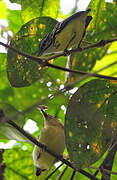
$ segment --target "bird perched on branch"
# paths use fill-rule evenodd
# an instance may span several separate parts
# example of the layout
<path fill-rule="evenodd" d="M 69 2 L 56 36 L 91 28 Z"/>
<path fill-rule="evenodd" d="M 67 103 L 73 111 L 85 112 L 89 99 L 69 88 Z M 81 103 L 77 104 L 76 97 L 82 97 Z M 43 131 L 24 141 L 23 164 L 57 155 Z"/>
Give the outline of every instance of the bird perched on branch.
<path fill-rule="evenodd" d="M 40 133 L 38 140 L 41 143 L 47 146 L 49 150 L 50 150 L 58 155 L 62 155 L 64 151 L 65 147 L 64 128 L 61 122 L 61 121 L 54 117 L 45 113 L 45 106 L 39 106 L 39 108 L 41 111 L 44 117 L 44 127 Z M 45 151 L 39 147 L 35 145 L 32 156 L 33 156 L 34 164 L 36 168 L 36 176 L 38 176 L 40 175 L 42 171 L 49 170 L 52 166 L 57 160 L 56 158 Z"/>
<path fill-rule="evenodd" d="M 75 46 L 76 44 L 79 48 L 86 31 L 86 29 L 87 27 L 91 20 L 92 20 L 92 16 L 88 16 L 88 14 L 91 10 L 92 9 L 88 9 L 85 11 L 81 11 L 74 14 L 68 17 L 62 21 L 57 23 L 52 31 L 48 34 L 40 41 L 39 50 L 38 56 L 42 56 L 48 54 L 54 53 L 67 52 L 67 49 Z"/>

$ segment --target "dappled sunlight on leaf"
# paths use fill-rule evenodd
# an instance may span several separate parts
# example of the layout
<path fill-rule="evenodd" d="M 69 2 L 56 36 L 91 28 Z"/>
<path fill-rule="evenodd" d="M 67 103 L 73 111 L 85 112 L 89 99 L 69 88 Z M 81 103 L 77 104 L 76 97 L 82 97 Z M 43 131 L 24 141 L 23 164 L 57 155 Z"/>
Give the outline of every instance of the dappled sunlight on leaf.
<path fill-rule="evenodd" d="M 79 88 L 70 100 L 68 105 L 65 120 L 65 128 L 66 144 L 70 159 L 72 161 L 75 168 L 84 168 L 89 166 L 95 162 L 102 156 L 109 146 L 111 142 L 112 138 L 116 133 L 117 127 L 117 123 L 116 119 L 117 113 L 117 89 L 116 91 L 117 86 L 110 81 L 104 80 L 92 80 Z"/>
<path fill-rule="evenodd" d="M 39 43 L 43 37 L 51 31 L 57 22 L 57 21 L 51 18 L 47 17 L 43 17 L 39 18 L 36 18 L 23 25 L 20 30 L 14 37 L 11 41 L 10 44 L 10 46 L 15 48 L 27 54 L 31 55 L 38 56 L 39 47 Z M 8 78 L 12 86 L 17 87 L 22 87 L 31 85 L 33 83 L 40 78 L 43 72 L 43 69 L 40 64 L 36 63 L 25 57 L 20 55 L 21 54 L 17 54 L 10 50 L 8 50 L 7 63 L 7 70 Z"/>

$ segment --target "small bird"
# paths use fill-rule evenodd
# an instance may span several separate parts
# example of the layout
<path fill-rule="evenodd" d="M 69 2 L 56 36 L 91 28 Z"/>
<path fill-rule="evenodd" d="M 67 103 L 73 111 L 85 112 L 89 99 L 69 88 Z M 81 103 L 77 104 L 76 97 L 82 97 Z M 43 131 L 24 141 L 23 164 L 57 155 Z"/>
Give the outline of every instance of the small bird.
<path fill-rule="evenodd" d="M 52 116 L 47 114 L 44 110 L 46 109 L 45 106 L 39 106 L 39 108 L 41 111 L 44 117 L 44 127 L 40 133 L 39 138 L 38 136 L 38 141 L 43 144 L 47 146 L 47 147 L 58 155 L 62 155 L 64 151 L 65 147 L 65 140 L 64 131 L 64 127 L 59 119 L 56 118 Z M 56 158 L 45 151 L 39 147 L 35 145 L 34 148 L 32 155 L 33 156 L 34 164 L 35 168 L 36 166 L 36 176 L 38 176 L 44 171 L 49 170 L 52 166 L 57 160 Z"/>
<path fill-rule="evenodd" d="M 75 46 L 76 44 L 79 48 L 86 31 L 86 29 L 87 27 L 91 20 L 92 20 L 92 16 L 88 16 L 88 14 L 91 10 L 92 9 L 88 9 L 85 11 L 81 11 L 74 14 L 68 17 L 62 21 L 57 23 L 52 31 L 48 34 L 40 41 L 39 50 L 38 56 L 42 56 L 48 54 L 54 53 L 67 52 L 67 49 Z"/>

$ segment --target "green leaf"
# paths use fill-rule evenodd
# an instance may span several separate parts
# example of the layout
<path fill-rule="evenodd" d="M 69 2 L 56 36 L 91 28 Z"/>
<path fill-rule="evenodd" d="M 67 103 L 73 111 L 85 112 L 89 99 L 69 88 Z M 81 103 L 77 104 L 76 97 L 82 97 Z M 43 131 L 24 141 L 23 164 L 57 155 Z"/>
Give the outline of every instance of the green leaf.
<path fill-rule="evenodd" d="M 95 26 L 94 26 L 96 22 L 95 22 L 97 18 L 97 16 L 95 16 L 95 9 L 97 13 L 98 9 L 98 6 L 89 5 L 89 9 L 90 8 L 92 7 L 91 12 L 91 16 L 92 14 L 93 19 L 90 24 L 91 25 L 90 29 L 91 31 L 89 35 L 90 39 L 88 40 L 92 40 L 91 39 L 95 41 L 95 42 L 102 39 L 108 39 L 113 38 L 117 36 L 117 29 L 116 24 L 117 12 L 116 14 L 117 6 L 113 3 L 106 3 L 105 6 L 102 2 L 103 7 L 102 12 L 100 11 L 101 14 L 100 15 L 98 18 L 101 18 L 99 19 L 99 23 L 96 29 Z"/>
<path fill-rule="evenodd" d="M 5 116 L 6 117 L 10 118 L 13 121 L 18 125 L 21 127 L 23 127 L 23 126 L 25 122 L 24 116 L 23 116 L 21 112 L 17 111 L 14 107 L 9 104 L 6 104 L 0 103 L 0 109 L 2 109 Z M 24 136 L 22 135 L 15 129 L 5 122 L 1 122 L 0 125 L 0 139 L 12 139 L 20 141 L 24 141 L 26 140 Z"/>
<path fill-rule="evenodd" d="M 26 22 L 32 19 L 33 18 L 35 18 L 39 16 L 50 16 L 54 18 L 56 18 L 58 14 L 58 11 L 60 0 L 53 1 L 49 0 L 35 0 L 37 1 L 29 0 L 24 0 L 26 1 L 21 1 L 22 9 L 22 17 L 24 21 L 25 22 Z"/>
<path fill-rule="evenodd" d="M 7 7 L 4 1 L 2 0 L 0 2 L 0 19 L 5 19 L 7 14 Z"/>
<path fill-rule="evenodd" d="M 39 80 L 32 84 L 28 87 L 22 88 L 14 88 L 10 86 L 7 78 L 6 71 L 6 57 L 2 54 L 0 57 L 0 103 L 5 102 L 13 105 L 18 110 L 26 112 L 26 121 L 29 119 L 35 120 L 40 130 L 34 133 L 35 137 L 38 136 L 40 131 L 43 127 L 43 118 L 41 113 L 37 110 L 35 104 L 45 99 L 66 85 L 65 78 L 65 72 L 57 70 L 53 68 L 49 68 L 42 70 L 42 72 L 39 77 Z M 67 17 L 69 15 L 63 16 L 59 7 L 59 1 L 42 0 L 44 1 L 38 0 L 34 1 L 30 0 L 23 1 L 17 0 L 10 0 L 10 2 L 17 3 L 21 3 L 21 11 L 7 10 L 5 6 L 0 6 L 2 14 L 0 14 L 0 17 L 4 17 L 8 22 L 8 28 L 4 27 L 1 29 L 2 37 L 6 38 L 7 31 L 10 31 L 14 33 L 18 32 L 23 23 L 28 21 L 35 17 L 44 16 L 49 16 L 55 18 L 59 17 L 62 19 Z M 84 40 L 88 41 L 92 43 L 97 42 L 102 39 L 108 40 L 117 36 L 117 25 L 116 27 L 117 11 L 116 0 L 114 0 L 114 3 L 105 3 L 106 5 L 104 9 L 103 3 L 104 1 L 100 1 L 101 4 L 100 9 L 98 5 L 99 0 L 96 0 L 91 9 L 91 14 L 93 17 L 93 19 L 88 27 L 86 35 Z M 4 159 L 7 166 L 5 176 L 5 180 L 21 179 L 28 179 L 35 180 L 35 172 L 33 172 L 34 167 L 33 162 L 30 158 L 32 159 L 31 154 L 32 149 L 30 149 L 30 152 L 20 150 L 25 143 L 22 142 L 17 144 L 18 148 L 13 151 L 9 150 L 5 150 L 5 154 L 6 154 Z M 116 43 L 111 44 L 115 48 L 112 52 L 110 48 L 110 44 L 105 46 L 106 47 L 92 49 L 79 53 L 73 55 L 74 63 L 71 62 L 71 69 L 79 69 L 85 71 L 91 71 L 97 61 L 100 60 L 101 64 L 94 70 L 98 70 L 106 65 L 116 61 Z M 48 106 L 48 113 L 64 120 L 65 107 L 68 102 L 70 93 L 67 90 L 66 92 L 58 95 L 58 93 L 52 98 L 47 100 L 44 104 Z M 38 56 L 38 46 L 37 49 L 33 48 L 33 52 L 30 47 L 28 51 L 25 46 L 34 47 L 34 45 L 28 36 L 24 38 L 25 34 L 23 30 L 19 36 L 21 37 L 19 41 L 21 46 L 20 48 L 18 43 L 13 43 L 14 47 L 18 44 L 18 49 L 24 51 L 29 54 Z M 66 63 L 65 57 L 59 57 L 54 63 L 57 65 L 65 67 Z M 68 168 L 64 175 L 61 179 L 65 180 L 70 178 L 72 173 L 72 169 Z M 81 179 L 82 180 L 87 180 L 88 178 L 81 174 L 77 172 L 73 180 Z M 107 69 L 106 75 L 116 73 L 116 66 Z M 49 179 L 53 180 L 58 178 L 63 169 L 63 167 Z M 92 166 L 99 167 L 102 162 L 104 158 L 101 158 Z M 9 58 L 9 65 L 13 68 L 11 68 L 14 72 L 14 61 L 16 65 L 16 60 L 12 61 L 11 62 Z M 84 169 L 89 173 L 94 174 L 96 170 L 89 168 Z M 113 166 L 113 171 L 117 171 L 116 165 L 117 163 L 117 158 L 116 156 Z M 16 69 L 16 73 L 13 74 L 14 82 L 19 83 L 16 79 L 15 81 L 15 76 L 17 77 L 18 72 Z M 113 104 L 116 108 L 115 102 L 117 98 L 115 98 L 109 108 L 111 111 L 111 105 L 113 109 Z M 16 55 L 12 53 L 9 57 L 15 59 Z M 111 175 L 112 180 L 116 180 L 116 175 Z M 34 43 L 39 45 L 33 36 L 32 35 L 32 40 L 34 40 Z M 82 42 L 82 46 L 89 45 L 85 42 Z M 31 112 L 31 107 L 35 107 L 36 108 Z M 101 179 L 101 174 L 100 172 L 98 178 Z M 71 78 L 71 82 L 74 82 L 74 78 Z M 47 173 L 49 174 L 54 168 L 53 168 Z M 92 92 L 86 91 L 86 95 L 87 94 Z M 31 76 L 37 72 L 32 72 Z M 41 40 L 45 34 L 42 34 Z M 95 92 L 95 86 L 92 91 Z M 10 33 L 8 33 L 8 40 Z M 31 147 L 30 143 L 27 145 Z M 13 40 L 15 42 L 15 36 Z M 104 61 L 102 63 L 102 57 Z M 81 84 L 85 84 L 82 81 Z M 18 112 L 17 110 L 13 114 Z M 5 143 L 8 140 L 4 140 Z M 103 70 L 102 74 L 105 73 Z M 37 32 L 36 36 L 39 34 Z M 109 51 L 107 53 L 108 47 Z M 24 85 L 28 82 L 24 83 Z M 20 86 L 18 83 L 18 87 Z M 44 180 L 44 178 L 40 179 Z M 100 89 L 100 83 L 99 86 Z"/>
<path fill-rule="evenodd" d="M 117 28 L 116 24 L 117 14 L 117 7 L 115 4 L 109 3 L 103 3 L 103 1 L 97 0 L 95 1 L 91 1 L 91 3 L 88 8 L 91 8 L 91 11 L 89 15 L 92 15 L 93 18 L 89 25 L 87 29 L 87 32 L 84 39 L 85 42 L 85 40 L 93 44 L 93 43 L 97 43 L 99 41 L 104 39 L 105 40 L 112 39 L 115 37 L 117 37 Z M 110 44 L 100 48 L 91 48 L 82 52 L 83 53 L 75 53 L 71 55 L 70 66 L 72 69 L 76 69 L 84 71 L 91 71 L 95 64 L 97 60 L 102 60 L 102 58 L 106 55 L 107 51 L 110 46 Z M 73 74 L 70 74 L 70 77 L 73 81 L 73 79 L 77 78 L 77 75 Z M 86 46 L 91 45 L 84 42 L 82 42 L 82 46 Z M 96 5 L 100 3 L 99 2 L 101 3 L 101 7 L 100 8 Z M 96 28 L 95 26 L 96 22 L 97 24 L 97 18 L 99 22 Z M 99 16 L 97 15 L 98 10 L 100 11 Z M 96 2 L 97 4 L 93 3 Z"/>
<path fill-rule="evenodd" d="M 95 162 L 102 156 L 109 146 L 111 142 L 113 136 L 116 132 L 117 128 L 117 123 L 116 119 L 117 115 L 117 83 L 113 81 L 101 80 L 93 80 L 80 87 L 72 97 L 69 102 L 67 109 L 65 120 L 65 136 L 67 149 L 70 157 L 70 159 L 73 163 L 74 167 L 78 169 L 80 168 L 84 168 L 89 166 Z"/>
<path fill-rule="evenodd" d="M 12 3 L 21 3 L 21 0 L 8 0 Z"/>
<path fill-rule="evenodd" d="M 107 66 L 108 68 L 105 69 L 101 71 L 101 74 L 106 75 L 117 76 L 117 42 L 114 42 L 110 47 L 108 53 L 103 57 L 101 61 L 97 61 L 93 69 L 94 72 L 100 70 L 100 69 L 105 67 Z M 111 65 L 112 63 L 113 65 L 109 67 L 108 66 Z M 113 64 L 114 62 L 116 64 Z"/>
<path fill-rule="evenodd" d="M 100 23 L 100 19 L 103 18 L 103 12 L 105 9 L 106 4 L 105 0 L 91 0 L 90 5 L 89 3 L 89 7 L 93 10 L 93 12 L 95 15 L 93 19 L 94 27 L 92 28 L 96 29 L 97 29 L 97 28 Z"/>
<path fill-rule="evenodd" d="M 57 22 L 57 21 L 49 17 L 43 17 L 39 18 L 36 18 L 23 25 L 20 30 L 11 41 L 10 44 L 10 46 L 15 48 L 27 54 L 31 55 L 38 56 L 38 52 L 39 44 L 40 40 L 51 31 Z M 20 87 L 29 86 L 40 78 L 42 73 L 44 73 L 43 69 L 40 64 L 37 63 L 20 55 L 15 53 L 9 49 L 8 52 L 7 61 L 8 59 L 7 66 L 7 70 L 8 78 L 12 86 L 16 87 Z"/>
<path fill-rule="evenodd" d="M 20 148 L 17 148 L 13 149 L 5 150 L 4 154 L 3 155 L 3 162 L 4 162 L 6 166 L 4 176 L 5 176 L 5 180 L 11 180 L 15 179 L 20 180 L 33 180 L 34 172 L 33 160 L 32 159 L 31 152 L 26 151 L 22 150 L 18 149 Z"/>
<path fill-rule="evenodd" d="M 13 34 L 17 33 L 22 25 L 23 23 L 23 21 L 21 17 L 21 11 L 19 10 L 12 10 L 8 9 L 7 11 L 7 15 L 8 25 L 9 23 L 8 29 L 13 32 Z"/>

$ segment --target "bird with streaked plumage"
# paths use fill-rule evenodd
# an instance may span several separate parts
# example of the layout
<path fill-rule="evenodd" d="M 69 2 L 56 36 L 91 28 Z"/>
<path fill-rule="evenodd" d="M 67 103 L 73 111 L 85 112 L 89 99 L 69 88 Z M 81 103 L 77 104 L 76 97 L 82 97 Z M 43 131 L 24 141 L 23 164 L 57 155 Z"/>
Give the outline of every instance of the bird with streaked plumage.
<path fill-rule="evenodd" d="M 86 32 L 86 28 L 87 28 L 89 24 L 92 19 L 92 16 L 88 16 L 88 14 L 91 10 L 92 9 L 88 9 L 85 11 L 80 11 L 68 17 L 62 21 L 57 23 L 52 31 L 43 38 L 40 42 L 38 56 L 43 56 L 47 54 L 58 53 L 63 52 L 67 52 L 68 49 L 77 45 L 80 48 L 81 43 L 84 37 Z"/>

